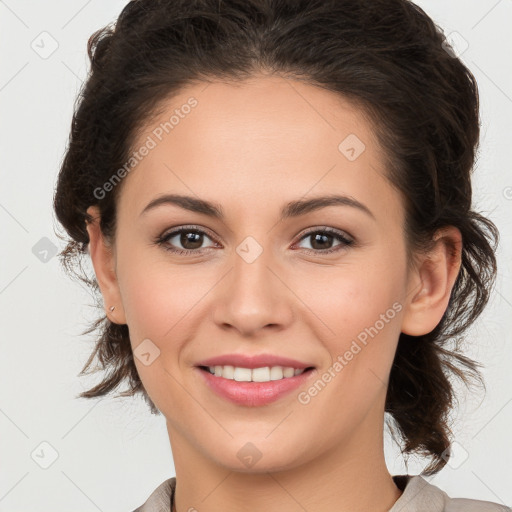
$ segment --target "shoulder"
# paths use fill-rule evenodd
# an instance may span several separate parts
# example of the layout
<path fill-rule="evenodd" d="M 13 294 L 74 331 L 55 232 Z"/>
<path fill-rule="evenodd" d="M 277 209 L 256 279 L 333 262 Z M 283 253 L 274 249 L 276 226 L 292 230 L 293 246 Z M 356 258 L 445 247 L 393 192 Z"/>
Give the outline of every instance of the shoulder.
<path fill-rule="evenodd" d="M 446 512 L 512 512 L 512 508 L 493 502 L 472 499 L 458 498 L 448 498 L 445 509 Z"/>
<path fill-rule="evenodd" d="M 155 489 L 144 503 L 132 512 L 170 512 L 171 508 L 170 507 L 171 499 L 175 489 L 176 481 L 176 477 L 172 477 L 163 482 Z"/>
<path fill-rule="evenodd" d="M 403 490 L 402 494 L 389 512 L 512 512 L 512 508 L 493 502 L 472 499 L 460 498 L 452 498 L 444 491 L 435 485 L 430 483 L 420 475 L 398 475 L 393 477 L 398 486 Z"/>
<path fill-rule="evenodd" d="M 389 512 L 512 512 L 512 508 L 493 502 L 462 498 L 452 498 L 440 488 L 430 483 L 420 475 L 399 475 L 393 477 L 403 492 L 400 497 Z M 159 485 L 142 505 L 137 508 L 132 512 L 170 512 L 170 505 L 176 484 L 176 477 L 172 477 Z"/>

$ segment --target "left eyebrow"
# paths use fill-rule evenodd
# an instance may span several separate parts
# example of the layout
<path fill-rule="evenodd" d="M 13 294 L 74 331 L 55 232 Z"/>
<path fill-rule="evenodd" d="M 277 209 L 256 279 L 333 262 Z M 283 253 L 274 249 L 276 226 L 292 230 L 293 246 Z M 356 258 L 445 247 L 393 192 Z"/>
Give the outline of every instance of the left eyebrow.
<path fill-rule="evenodd" d="M 298 200 L 287 203 L 281 210 L 281 220 L 298 216 L 330 206 L 346 206 L 358 209 L 376 220 L 375 216 L 367 206 L 352 197 L 343 195 L 330 195 L 326 196 L 320 196 L 305 200 Z M 153 199 L 142 211 L 140 215 L 142 215 L 153 209 L 162 205 L 169 204 L 194 212 L 202 214 L 221 220 L 225 220 L 225 214 L 221 205 L 216 203 L 190 196 L 174 194 L 166 194 Z"/>

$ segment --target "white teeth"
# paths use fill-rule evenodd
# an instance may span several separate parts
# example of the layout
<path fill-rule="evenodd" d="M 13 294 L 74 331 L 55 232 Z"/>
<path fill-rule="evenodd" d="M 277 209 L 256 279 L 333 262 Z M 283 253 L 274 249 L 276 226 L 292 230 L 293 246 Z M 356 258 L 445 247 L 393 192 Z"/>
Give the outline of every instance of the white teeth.
<path fill-rule="evenodd" d="M 292 367 L 283 367 L 279 366 L 269 367 L 261 367 L 252 369 L 228 365 L 222 366 L 218 365 L 208 367 L 210 373 L 214 374 L 215 376 L 237 381 L 256 382 L 266 382 L 274 380 L 279 380 L 285 378 L 289 378 L 300 374 L 304 372 L 304 369 L 295 369 Z"/>
<path fill-rule="evenodd" d="M 269 367 L 261 367 L 263 368 L 258 368 L 252 369 L 252 372 L 251 371 L 247 369 L 246 372 L 250 374 L 252 373 L 252 377 L 252 381 L 257 382 L 265 382 L 270 380 L 270 372 Z"/>
<path fill-rule="evenodd" d="M 239 367 L 235 367 L 234 370 L 233 379 L 236 381 L 251 381 L 251 370 L 249 369 L 241 368 Z"/>

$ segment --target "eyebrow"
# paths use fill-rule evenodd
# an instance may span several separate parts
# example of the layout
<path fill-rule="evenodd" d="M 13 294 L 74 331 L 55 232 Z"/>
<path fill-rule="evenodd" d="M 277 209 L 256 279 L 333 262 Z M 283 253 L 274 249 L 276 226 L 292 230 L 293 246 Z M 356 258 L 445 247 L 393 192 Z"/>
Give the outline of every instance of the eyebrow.
<path fill-rule="evenodd" d="M 343 195 L 326 195 L 304 200 L 291 201 L 284 206 L 281 211 L 281 221 L 289 218 L 296 217 L 330 206 L 347 206 L 355 208 L 363 212 L 375 220 L 376 218 L 369 208 L 352 197 Z M 225 220 L 225 214 L 222 206 L 218 203 L 210 202 L 205 200 L 190 196 L 175 194 L 166 194 L 153 199 L 143 210 L 140 215 L 141 216 L 151 210 L 163 205 L 171 204 L 190 211 L 202 214 L 221 220 Z"/>

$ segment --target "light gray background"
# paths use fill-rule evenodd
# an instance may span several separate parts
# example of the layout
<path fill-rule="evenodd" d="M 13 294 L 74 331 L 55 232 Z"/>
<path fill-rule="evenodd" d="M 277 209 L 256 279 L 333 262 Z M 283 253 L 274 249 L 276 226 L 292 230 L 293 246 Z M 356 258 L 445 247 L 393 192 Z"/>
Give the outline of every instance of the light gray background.
<path fill-rule="evenodd" d="M 97 382 L 98 377 L 77 377 L 92 347 L 93 339 L 79 334 L 96 315 L 91 296 L 77 283 L 68 278 L 50 252 L 44 256 L 44 236 L 61 250 L 63 244 L 55 235 L 51 200 L 58 170 L 66 146 L 75 97 L 87 71 L 86 42 L 91 33 L 116 18 L 127 1 L 115 0 L 30 1 L 0 0 L 0 49 L 1 163 L 0 216 L 2 239 L 0 261 L 0 305 L 2 317 L 0 372 L 0 511 L 129 511 L 142 503 L 159 483 L 175 474 L 163 416 L 153 417 L 141 399 L 76 400 L 75 395 Z M 482 132 L 481 149 L 474 181 L 476 208 L 489 215 L 501 231 L 498 285 L 488 308 L 471 333 L 468 355 L 483 362 L 488 394 L 461 391 L 461 408 L 457 411 L 456 448 L 453 462 L 430 481 L 452 495 L 512 504 L 512 446 L 510 435 L 512 415 L 512 336 L 512 294 L 511 290 L 512 220 L 511 126 L 512 96 L 511 42 L 512 2 L 508 0 L 423 0 L 418 3 L 447 31 L 460 33 L 456 47 L 477 78 L 481 92 Z M 386 440 L 386 452 L 390 473 L 420 473 L 422 462 L 412 457 L 406 469 L 396 446 Z M 46 470 L 39 465 L 51 463 L 52 449 L 40 443 L 49 443 L 59 456 Z"/>

